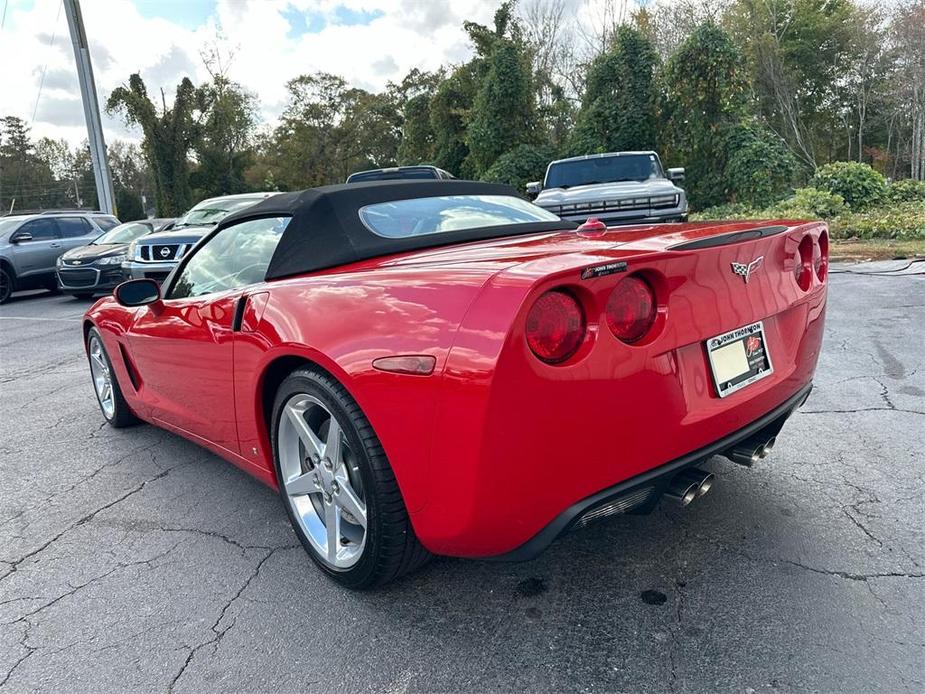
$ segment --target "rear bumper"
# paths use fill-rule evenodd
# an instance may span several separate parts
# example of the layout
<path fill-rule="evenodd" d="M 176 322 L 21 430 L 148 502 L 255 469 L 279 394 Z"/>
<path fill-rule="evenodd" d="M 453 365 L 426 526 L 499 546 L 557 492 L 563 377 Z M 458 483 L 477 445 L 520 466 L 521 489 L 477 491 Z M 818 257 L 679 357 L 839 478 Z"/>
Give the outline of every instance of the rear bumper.
<path fill-rule="evenodd" d="M 560 536 L 599 509 L 622 499 L 630 499 L 641 504 L 659 498 L 669 481 L 679 472 L 685 468 L 693 466 L 715 455 L 721 454 L 744 440 L 757 436 L 775 437 L 785 422 L 806 400 L 812 389 L 811 382 L 778 407 L 742 428 L 707 445 L 669 462 L 585 498 L 569 507 L 529 540 L 515 549 L 500 555 L 496 555 L 484 558 L 497 561 L 525 561 L 535 558 Z M 627 510 L 634 508 L 632 503 Z"/>

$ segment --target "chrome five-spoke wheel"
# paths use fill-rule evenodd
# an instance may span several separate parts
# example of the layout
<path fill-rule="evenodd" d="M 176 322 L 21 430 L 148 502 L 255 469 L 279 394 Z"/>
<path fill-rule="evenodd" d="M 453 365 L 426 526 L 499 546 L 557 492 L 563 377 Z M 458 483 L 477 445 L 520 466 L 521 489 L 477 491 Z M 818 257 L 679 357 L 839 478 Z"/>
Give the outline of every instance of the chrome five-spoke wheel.
<path fill-rule="evenodd" d="M 101 408 L 108 421 L 113 418 L 115 411 L 115 405 L 111 370 L 104 355 L 100 339 L 96 334 L 91 334 L 89 341 L 90 366 L 96 394 Z"/>
<path fill-rule="evenodd" d="M 363 484 L 356 457 L 350 447 L 342 424 L 318 398 L 307 394 L 296 394 L 287 400 L 278 421 L 277 441 L 282 485 L 293 516 L 318 556 L 334 570 L 347 570 L 361 559 L 366 546 L 368 522 Z"/>

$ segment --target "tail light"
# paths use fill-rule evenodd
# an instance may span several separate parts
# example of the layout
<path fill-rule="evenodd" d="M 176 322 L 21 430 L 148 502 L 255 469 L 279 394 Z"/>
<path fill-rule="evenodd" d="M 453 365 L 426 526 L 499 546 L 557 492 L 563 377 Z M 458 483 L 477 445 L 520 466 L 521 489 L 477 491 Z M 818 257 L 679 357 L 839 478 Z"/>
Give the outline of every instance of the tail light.
<path fill-rule="evenodd" d="M 552 290 L 545 293 L 538 298 L 529 311 L 526 322 L 526 339 L 531 350 L 541 361 L 551 364 L 563 362 L 576 352 L 584 339 L 586 332 L 585 315 L 577 299 L 564 290 Z"/>
<path fill-rule="evenodd" d="M 657 310 L 655 293 L 649 284 L 641 277 L 634 275 L 623 279 L 612 292 L 606 306 L 606 321 L 613 334 L 622 341 L 629 343 L 638 341 L 650 330 L 656 319 Z"/>
<path fill-rule="evenodd" d="M 801 289 L 805 291 L 809 289 L 812 283 L 814 244 L 811 236 L 808 233 L 800 242 L 798 250 L 797 263 L 794 269 L 794 274 L 797 282 Z"/>
<path fill-rule="evenodd" d="M 828 235 L 824 233 L 820 235 L 818 242 L 818 254 L 815 258 L 814 267 L 816 274 L 820 282 L 824 282 L 826 278 L 827 274 L 829 258 L 829 248 Z"/>

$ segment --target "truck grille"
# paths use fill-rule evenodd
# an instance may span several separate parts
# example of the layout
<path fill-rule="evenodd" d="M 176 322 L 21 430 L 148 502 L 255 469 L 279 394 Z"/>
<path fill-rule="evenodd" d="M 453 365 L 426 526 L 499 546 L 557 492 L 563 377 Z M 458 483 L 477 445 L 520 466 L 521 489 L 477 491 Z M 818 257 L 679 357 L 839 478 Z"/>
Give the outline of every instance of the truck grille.
<path fill-rule="evenodd" d="M 60 279 L 62 284 L 67 287 L 91 287 L 97 284 L 98 274 L 96 269 L 63 269 L 59 270 Z"/>
<path fill-rule="evenodd" d="M 625 211 L 672 208 L 678 205 L 679 201 L 678 194 L 630 198 L 619 200 L 568 204 L 556 206 L 556 205 L 545 207 L 550 211 L 556 214 L 585 214 L 590 215 Z"/>
<path fill-rule="evenodd" d="M 152 262 L 171 261 L 179 258 L 181 254 L 181 245 L 177 244 L 166 244 L 162 245 L 141 245 L 139 248 L 142 261 Z"/>

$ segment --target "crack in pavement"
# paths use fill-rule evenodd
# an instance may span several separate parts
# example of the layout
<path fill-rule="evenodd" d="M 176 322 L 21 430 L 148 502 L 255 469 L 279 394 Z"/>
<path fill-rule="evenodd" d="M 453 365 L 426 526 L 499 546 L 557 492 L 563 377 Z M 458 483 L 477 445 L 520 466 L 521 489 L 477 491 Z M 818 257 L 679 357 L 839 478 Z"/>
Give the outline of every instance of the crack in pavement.
<path fill-rule="evenodd" d="M 11 569 L 0 577 L 0 584 L 18 570 L 19 566 L 27 560 L 39 554 L 69 532 L 87 523 L 100 513 L 120 503 L 126 499 L 141 491 L 149 484 L 166 477 L 171 471 L 189 463 L 183 463 L 163 471 L 155 476 L 144 481 L 139 485 L 116 499 L 100 507 L 71 524 L 39 547 L 23 556 L 8 563 Z"/>
<path fill-rule="evenodd" d="M 804 415 L 825 414 L 850 414 L 879 411 L 905 413 L 919 415 L 925 415 L 925 411 L 921 411 L 902 408 L 883 406 L 885 407 L 872 407 L 853 409 L 839 409 L 817 410 L 797 410 L 796 414 Z"/>
<path fill-rule="evenodd" d="M 13 620 L 6 622 L 0 622 L 1 626 L 8 626 L 25 620 L 33 624 L 29 618 L 34 616 L 64 599 L 99 581 L 103 580 L 118 571 L 137 566 L 146 566 L 150 568 L 154 562 L 171 553 L 182 543 L 178 542 L 168 549 L 148 559 L 128 562 L 117 562 L 115 566 L 102 574 L 76 586 L 66 583 L 71 589 L 40 606 Z M 4 604 L 16 600 L 35 599 L 39 598 L 16 598 L 0 604 Z"/>
<path fill-rule="evenodd" d="M 271 549 L 259 560 L 254 569 L 235 593 L 223 606 L 217 618 L 210 628 L 213 634 L 209 639 L 191 648 L 187 656 L 180 669 L 171 681 L 168 687 L 168 692 L 172 692 L 189 667 L 196 654 L 208 645 L 213 645 L 213 652 L 218 648 L 223 638 L 236 624 L 236 617 L 225 629 L 220 629 L 219 626 L 230 608 L 242 595 L 258 575 L 264 564 L 278 551 L 295 547 L 295 545 Z"/>

